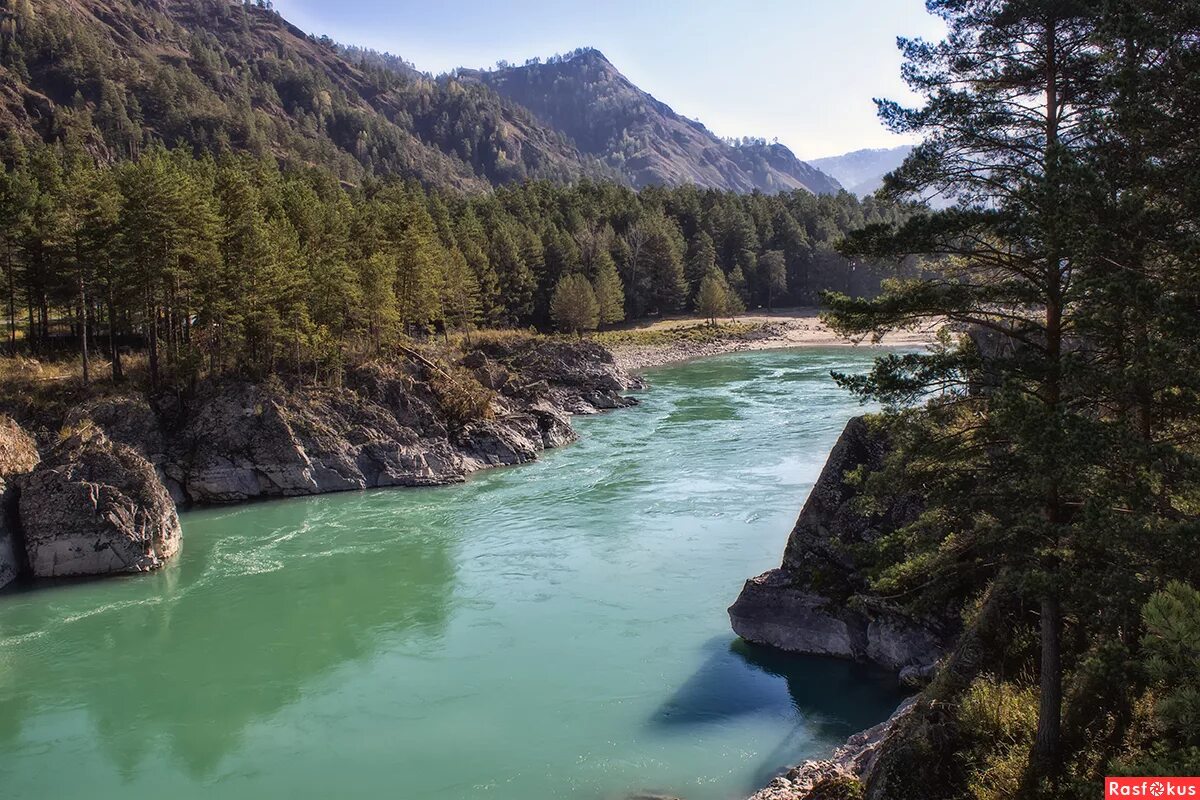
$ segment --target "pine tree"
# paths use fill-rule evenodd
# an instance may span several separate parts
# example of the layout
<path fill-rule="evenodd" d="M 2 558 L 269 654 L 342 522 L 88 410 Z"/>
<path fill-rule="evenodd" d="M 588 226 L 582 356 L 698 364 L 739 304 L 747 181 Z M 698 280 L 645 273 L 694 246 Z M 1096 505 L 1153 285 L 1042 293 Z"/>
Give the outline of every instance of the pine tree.
<path fill-rule="evenodd" d="M 606 251 L 600 250 L 595 257 L 596 276 L 593 282 L 593 289 L 597 300 L 600 325 L 612 324 L 625 319 L 625 295 L 615 263 Z"/>
<path fill-rule="evenodd" d="M 902 592 L 921 582 L 927 593 L 968 592 L 1001 570 L 1020 575 L 1040 607 L 1039 713 L 1031 764 L 1036 774 L 1053 777 L 1061 768 L 1063 602 L 1071 587 L 1072 555 L 1085 547 L 1092 528 L 1082 522 L 1080 508 L 1107 507 L 1107 498 L 1096 497 L 1095 471 L 1110 459 L 1083 349 L 1069 345 L 1079 323 L 1079 271 L 1086 269 L 1085 244 L 1094 221 L 1082 210 L 1093 190 L 1076 125 L 1096 111 L 1093 7 L 1070 3 L 997 3 L 968 1 L 936 4 L 951 33 L 938 45 L 903 40 L 906 80 L 926 101 L 918 110 L 881 102 L 881 116 L 895 131 L 921 135 L 924 141 L 884 186 L 893 195 L 917 197 L 936 190 L 959 199 L 960 207 L 913 218 L 897 228 L 875 226 L 851 237 L 850 255 L 893 258 L 919 254 L 936 258 L 937 277 L 893 283 L 874 301 L 831 296 L 831 321 L 838 330 L 859 335 L 903 326 L 917 319 L 939 317 L 973 327 L 982 346 L 943 347 L 928 355 L 884 357 L 869 378 L 840 378 L 859 393 L 897 406 L 928 398 L 923 414 L 907 418 L 923 435 L 900 438 L 923 463 L 939 463 L 939 475 L 928 482 L 928 510 L 909 532 L 909 561 L 896 567 L 887 585 Z M 987 392 L 963 384 L 965 375 L 986 375 Z M 913 469 L 906 480 L 931 479 L 927 470 Z M 989 336 L 1012 346 L 990 348 Z"/>
<path fill-rule="evenodd" d="M 366 258 L 357 261 L 361 301 L 366 335 L 373 351 L 378 352 L 382 344 L 391 340 L 399 329 L 400 319 L 395 293 L 395 278 L 397 271 L 395 257 L 387 252 L 379 251 Z"/>
<path fill-rule="evenodd" d="M 445 278 L 443 285 L 442 305 L 445 311 L 446 327 L 467 331 L 478 322 L 480 315 L 480 304 L 478 283 L 463 254 L 456 248 L 447 253 Z"/>
<path fill-rule="evenodd" d="M 599 323 L 599 306 L 591 285 L 582 274 L 574 273 L 563 277 L 556 287 L 552 297 L 550 311 L 556 326 L 560 331 L 582 335 L 586 331 L 596 330 Z"/>
<path fill-rule="evenodd" d="M 120 194 L 111 172 L 101 169 L 81 155 L 73 163 L 66 179 L 66 213 L 64 221 L 68 232 L 68 251 L 79 310 L 80 350 L 83 382 L 86 386 L 90 380 L 89 351 L 95 288 L 98 284 L 110 286 L 105 293 L 111 298 L 118 249 Z M 113 379 L 122 377 L 114 355 Z M 110 351 L 116 352 L 111 334 L 112 323 L 110 319 Z"/>
<path fill-rule="evenodd" d="M 483 321 L 492 324 L 500 324 L 503 316 L 503 305 L 499 295 L 499 281 L 488 255 L 489 242 L 483 227 L 471 206 L 467 204 L 456 222 L 456 237 L 459 248 L 475 276 L 479 289 L 479 298 L 480 312 Z"/>
<path fill-rule="evenodd" d="M 235 163 L 223 164 L 217 174 L 217 189 L 222 223 L 221 252 L 223 266 L 217 282 L 218 291 L 206 293 L 205 299 L 212 323 L 220 330 L 221 345 L 217 349 L 218 362 L 231 356 L 255 374 L 269 369 L 274 355 L 274 344 L 280 338 L 282 323 L 278 300 L 286 280 L 275 250 L 259 192 L 247 173 Z"/>
<path fill-rule="evenodd" d="M 687 260 L 685 268 L 685 277 L 688 284 L 688 302 L 691 307 L 696 307 L 696 297 L 702 282 L 716 266 L 716 251 L 711 236 L 701 229 L 692 240 L 689 246 Z"/>
<path fill-rule="evenodd" d="M 719 269 L 714 266 L 701 282 L 696 301 L 696 308 L 711 324 L 715 324 L 717 317 L 722 316 L 732 311 L 731 293 L 724 276 Z"/>
<path fill-rule="evenodd" d="M 414 198 L 401 210 L 398 225 L 404 229 L 395 242 L 396 274 L 395 295 L 402 324 L 422 332 L 430 331 L 443 320 L 442 295 L 443 266 L 447 256 L 437 239 L 432 220 L 422 204 Z"/>
<path fill-rule="evenodd" d="M 766 304 L 769 311 L 773 309 L 774 300 L 787 292 L 787 277 L 785 257 L 781 251 L 771 250 L 764 254 L 759 263 L 763 279 L 763 286 L 766 296 Z"/>
<path fill-rule="evenodd" d="M 5 294 L 5 310 L 7 318 L 7 333 L 8 347 L 11 355 L 17 354 L 17 310 L 19 262 L 22 256 L 21 249 L 26 236 L 25 229 L 29 223 L 30 201 L 37 189 L 28 170 L 27 154 L 24 146 L 14 132 L 10 130 L 5 150 L 4 161 L 7 167 L 0 176 L 0 245 L 3 249 L 2 262 L 4 269 L 3 290 Z"/>
<path fill-rule="evenodd" d="M 529 316 L 532 311 L 534 281 L 517 239 L 507 223 L 497 224 L 490 236 L 489 261 L 495 268 L 499 281 L 499 295 L 503 304 L 503 321 L 513 325 L 518 324 Z M 525 241 L 531 245 L 527 251 L 530 255 L 537 255 L 530 240 L 532 236 L 524 236 Z"/>
<path fill-rule="evenodd" d="M 735 301 L 737 308 L 732 310 L 741 311 L 745 309 L 749 293 L 748 285 L 740 265 L 736 265 L 728 277 L 728 282 L 731 293 L 731 301 Z"/>
<path fill-rule="evenodd" d="M 645 230 L 645 239 L 637 256 L 641 268 L 640 272 L 646 276 L 647 286 L 648 307 L 661 313 L 670 313 L 683 308 L 686 295 L 686 283 L 683 271 L 683 244 L 682 237 L 675 223 L 659 215 L 648 220 Z"/>

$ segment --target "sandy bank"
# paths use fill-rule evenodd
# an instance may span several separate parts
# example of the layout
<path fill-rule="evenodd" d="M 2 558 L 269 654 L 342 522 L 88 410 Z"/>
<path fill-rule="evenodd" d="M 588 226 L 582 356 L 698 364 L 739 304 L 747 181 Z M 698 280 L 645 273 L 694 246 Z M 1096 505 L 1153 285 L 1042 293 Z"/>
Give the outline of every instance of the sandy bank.
<path fill-rule="evenodd" d="M 920 347 L 933 341 L 937 326 L 890 334 L 877 344 L 869 340 L 859 343 L 842 338 L 821 321 L 817 310 L 809 308 L 769 313 L 750 314 L 737 317 L 738 326 L 728 326 L 728 335 L 717 334 L 711 341 L 695 341 L 683 336 L 675 338 L 675 334 L 704 325 L 703 321 L 692 318 L 663 320 L 629 329 L 623 333 L 634 339 L 638 333 L 662 334 L 659 341 L 635 341 L 606 343 L 620 367 L 628 371 L 636 371 L 656 366 L 725 353 L 756 350 L 807 347 L 854 347 L 873 348 Z M 648 334 L 644 339 L 651 340 L 657 337 Z"/>

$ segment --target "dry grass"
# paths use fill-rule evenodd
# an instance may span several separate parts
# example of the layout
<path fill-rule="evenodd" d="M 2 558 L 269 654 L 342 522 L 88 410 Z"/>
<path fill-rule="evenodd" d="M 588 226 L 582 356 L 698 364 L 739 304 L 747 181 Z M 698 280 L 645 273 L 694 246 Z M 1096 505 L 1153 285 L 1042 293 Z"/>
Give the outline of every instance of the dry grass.
<path fill-rule="evenodd" d="M 973 682 L 963 697 L 957 710 L 957 720 L 966 738 L 975 744 L 972 761 L 976 764 L 968 785 L 969 793 L 979 800 L 995 800 L 1018 797 L 1027 767 L 1029 747 L 1032 743 L 1037 717 L 1037 694 L 1032 688 L 981 676 Z"/>
<path fill-rule="evenodd" d="M 523 329 L 484 329 L 468 333 L 458 332 L 450 334 L 450 345 L 459 352 L 464 352 L 474 349 L 486 349 L 497 346 L 515 346 L 541 339 L 550 339 L 559 337 L 542 334 L 531 328 Z"/>
<path fill-rule="evenodd" d="M 11 419 L 5 416 L 0 416 L 0 479 L 8 476 L 21 474 L 29 471 L 36 465 L 39 459 L 37 447 L 33 439 L 26 433 Z"/>
<path fill-rule="evenodd" d="M 640 346 L 666 346 L 676 344 L 700 345 L 742 339 L 758 334 L 764 328 L 762 323 L 732 322 L 713 325 L 703 322 L 697 322 L 693 324 L 654 328 L 639 328 L 601 332 L 588 337 L 605 347 Z"/>
<path fill-rule="evenodd" d="M 85 387 L 82 377 L 82 366 L 78 358 L 37 359 L 21 356 L 0 358 L 0 411 L 20 421 L 26 427 L 57 430 L 67 409 L 93 398 L 139 390 L 145 384 L 146 360 L 145 355 L 125 356 L 122 361 L 127 380 L 120 384 L 111 381 L 111 365 L 107 360 L 95 359 L 89 362 L 92 383 Z"/>

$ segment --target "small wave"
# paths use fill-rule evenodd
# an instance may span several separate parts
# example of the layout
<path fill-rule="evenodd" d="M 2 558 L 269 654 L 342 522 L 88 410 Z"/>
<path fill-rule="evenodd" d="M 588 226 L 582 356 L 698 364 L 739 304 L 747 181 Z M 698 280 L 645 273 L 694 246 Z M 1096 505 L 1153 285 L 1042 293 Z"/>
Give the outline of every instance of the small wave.
<path fill-rule="evenodd" d="M 26 642 L 38 639 L 46 635 L 46 631 L 42 630 L 37 630 L 21 634 L 0 638 L 0 649 L 10 646 L 20 645 Z"/>
<path fill-rule="evenodd" d="M 226 566 L 225 574 L 231 576 L 250 576 L 275 572 L 284 569 L 283 562 L 265 556 L 259 552 L 232 552 L 219 554 L 219 561 Z"/>
<path fill-rule="evenodd" d="M 106 604 L 75 614 L 66 616 L 61 619 L 61 624 L 69 624 L 112 611 L 146 605 L 156 605 L 162 601 L 160 597 L 150 597 L 137 600 L 121 601 Z"/>

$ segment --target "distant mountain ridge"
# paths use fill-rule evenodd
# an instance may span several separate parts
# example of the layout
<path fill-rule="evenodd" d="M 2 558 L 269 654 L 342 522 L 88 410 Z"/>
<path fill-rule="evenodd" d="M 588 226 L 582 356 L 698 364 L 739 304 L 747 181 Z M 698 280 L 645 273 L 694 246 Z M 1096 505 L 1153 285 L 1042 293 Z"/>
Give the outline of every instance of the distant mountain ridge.
<path fill-rule="evenodd" d="M 676 185 L 686 183 L 745 192 L 757 190 L 768 192 L 806 189 L 814 193 L 836 193 L 842 188 L 836 180 L 800 160 L 785 146 L 752 139 L 736 145 L 717 137 L 698 121 L 687 119 L 628 80 L 598 49 L 584 47 L 568 55 L 489 71 L 459 70 L 456 77 L 478 81 L 532 112 L 539 119 L 568 136 L 583 152 L 596 157 L 628 177 L 635 187 L 656 184 Z"/>
<path fill-rule="evenodd" d="M 836 156 L 810 160 L 810 164 L 836 178 L 848 191 L 861 197 L 872 193 L 882 186 L 884 176 L 898 167 L 913 149 L 911 145 L 904 145 L 892 148 L 874 149 L 863 149 Z"/>
<path fill-rule="evenodd" d="M 574 181 L 588 177 L 640 186 L 691 184 L 739 192 L 807 190 L 816 193 L 840 191 L 838 182 L 798 159 L 785 146 L 752 139 L 736 145 L 720 140 L 699 123 L 685 119 L 632 84 L 596 50 L 578 50 L 574 55 L 491 72 L 467 71 L 432 77 L 397 57 L 339 45 L 327 38 L 307 35 L 267 7 L 224 0 L 7 0 L 0 5 L 0 126 L 27 138 L 60 139 L 72 136 L 102 158 L 128 157 L 155 141 L 215 153 L 232 150 L 329 168 L 341 179 L 356 183 L 369 176 L 415 178 L 428 185 L 467 190 L 529 180 Z"/>

